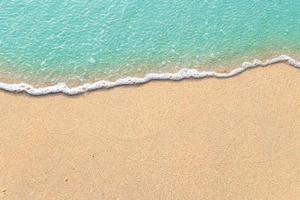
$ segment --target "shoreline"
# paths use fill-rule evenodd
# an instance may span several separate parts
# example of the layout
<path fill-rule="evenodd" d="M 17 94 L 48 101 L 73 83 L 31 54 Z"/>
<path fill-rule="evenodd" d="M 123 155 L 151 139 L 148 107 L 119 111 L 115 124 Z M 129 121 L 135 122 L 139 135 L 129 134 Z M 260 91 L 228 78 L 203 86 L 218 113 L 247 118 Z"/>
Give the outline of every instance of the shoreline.
<path fill-rule="evenodd" d="M 74 87 L 69 87 L 64 83 L 59 83 L 53 86 L 41 87 L 37 88 L 29 84 L 23 83 L 16 84 L 0 83 L 0 89 L 8 92 L 19 93 L 23 92 L 33 96 L 39 96 L 57 93 L 62 93 L 66 95 L 76 95 L 96 90 L 107 89 L 123 86 L 129 85 L 133 85 L 144 84 L 153 81 L 177 81 L 187 79 L 219 78 L 229 78 L 240 74 L 250 69 L 261 67 L 266 67 L 274 64 L 281 63 L 288 63 L 291 67 L 300 68 L 300 62 L 286 55 L 282 55 L 277 57 L 267 60 L 263 62 L 259 60 L 255 60 L 252 62 L 244 62 L 241 66 L 230 71 L 222 73 L 213 71 L 199 71 L 195 69 L 182 68 L 178 72 L 174 73 L 152 73 L 146 74 L 143 78 L 133 77 L 128 77 L 119 79 L 115 81 L 107 81 L 103 80 L 97 81 L 93 83 L 86 83 L 82 85 Z"/>
<path fill-rule="evenodd" d="M 276 64 L 271 67 L 255 69 L 228 79 L 215 79 L 189 80 L 181 82 L 153 82 L 137 87 L 119 87 L 109 91 L 87 93 L 79 96 L 50 95 L 45 98 L 33 98 L 29 95 L 0 92 L 0 109 L 3 114 L 0 117 L 0 199 L 80 199 L 219 199 L 261 199 L 296 200 L 299 196 L 299 177 L 300 161 L 299 157 L 300 135 L 300 71 L 285 64 Z"/>

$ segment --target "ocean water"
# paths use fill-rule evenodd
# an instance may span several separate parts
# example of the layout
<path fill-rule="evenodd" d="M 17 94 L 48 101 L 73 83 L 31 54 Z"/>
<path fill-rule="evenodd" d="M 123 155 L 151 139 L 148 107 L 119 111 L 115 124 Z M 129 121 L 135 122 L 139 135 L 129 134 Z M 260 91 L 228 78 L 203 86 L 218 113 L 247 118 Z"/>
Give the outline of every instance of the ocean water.
<path fill-rule="evenodd" d="M 230 0 L 83 0 L 0 0 L 0 71 L 2 79 L 8 76 L 15 83 L 24 82 L 39 86 L 51 85 L 63 82 L 69 84 L 81 84 L 95 81 L 106 80 L 114 81 L 127 76 L 134 76 L 141 77 L 149 73 L 157 73 L 174 72 L 183 68 L 190 68 L 200 70 L 214 70 L 221 67 L 235 68 L 240 66 L 243 62 L 274 57 L 280 55 L 288 55 L 294 58 L 299 54 L 300 44 L 300 1 L 290 0 L 254 0 L 250 1 Z"/>

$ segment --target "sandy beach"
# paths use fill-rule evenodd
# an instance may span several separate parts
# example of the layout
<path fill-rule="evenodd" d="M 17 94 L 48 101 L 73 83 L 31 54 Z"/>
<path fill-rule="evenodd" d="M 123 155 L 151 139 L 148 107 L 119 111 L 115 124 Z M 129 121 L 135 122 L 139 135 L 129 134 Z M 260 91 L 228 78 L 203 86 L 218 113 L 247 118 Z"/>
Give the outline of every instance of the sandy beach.
<path fill-rule="evenodd" d="M 44 97 L 33 97 L 23 94 L 12 94 L 0 91 L 0 200 L 69 199 L 89 200 L 110 199 L 285 199 L 292 200 L 300 198 L 300 71 L 285 64 L 278 64 L 269 67 L 250 70 L 238 76 L 227 79 L 215 79 L 191 80 L 176 82 L 153 82 L 140 86 L 124 87 L 92 92 L 85 95 L 70 97 L 62 95 L 56 95 Z"/>

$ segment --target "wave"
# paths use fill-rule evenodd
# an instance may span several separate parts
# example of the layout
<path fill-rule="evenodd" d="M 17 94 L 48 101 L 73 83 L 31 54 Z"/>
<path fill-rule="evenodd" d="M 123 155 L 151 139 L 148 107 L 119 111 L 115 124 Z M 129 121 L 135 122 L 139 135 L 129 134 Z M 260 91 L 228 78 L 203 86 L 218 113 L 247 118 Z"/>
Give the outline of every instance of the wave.
<path fill-rule="evenodd" d="M 142 84 L 155 80 L 166 80 L 177 81 L 185 79 L 201 79 L 210 77 L 215 78 L 229 78 L 235 76 L 252 68 L 261 67 L 265 67 L 277 63 L 286 63 L 293 67 L 300 68 L 300 62 L 286 55 L 282 55 L 263 62 L 259 60 L 255 60 L 252 62 L 244 62 L 240 67 L 236 68 L 231 71 L 227 73 L 221 73 L 213 71 L 199 71 L 195 69 L 190 69 L 184 68 L 175 73 L 150 73 L 141 78 L 137 77 L 128 77 L 119 79 L 115 81 L 100 80 L 93 83 L 86 83 L 82 85 L 75 87 L 69 87 L 64 83 L 59 83 L 55 85 L 44 87 L 35 87 L 31 85 L 24 83 L 15 84 L 1 83 L 0 81 L 0 89 L 8 92 L 19 93 L 23 92 L 33 96 L 39 96 L 51 94 L 60 93 L 67 95 L 76 95 L 91 91 L 102 89 L 107 89 L 116 87 L 120 86 Z"/>

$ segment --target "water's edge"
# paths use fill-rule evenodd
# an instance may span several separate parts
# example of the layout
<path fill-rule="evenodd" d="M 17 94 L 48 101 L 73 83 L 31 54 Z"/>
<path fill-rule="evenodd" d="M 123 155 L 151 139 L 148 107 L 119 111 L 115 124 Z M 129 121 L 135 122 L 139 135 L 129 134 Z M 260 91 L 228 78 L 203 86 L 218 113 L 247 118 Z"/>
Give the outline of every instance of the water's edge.
<path fill-rule="evenodd" d="M 259 60 L 255 60 L 252 62 L 244 62 L 240 67 L 236 68 L 231 71 L 227 73 L 221 73 L 213 71 L 199 71 L 195 69 L 190 69 L 184 68 L 175 73 L 150 73 L 141 78 L 137 77 L 127 77 L 119 79 L 115 81 L 109 81 L 103 80 L 97 81 L 93 83 L 86 83 L 82 85 L 75 87 L 69 87 L 64 83 L 58 83 L 58 84 L 46 87 L 34 87 L 31 85 L 24 83 L 15 84 L 11 84 L 0 82 L 0 89 L 9 92 L 18 93 L 23 92 L 33 96 L 39 96 L 57 93 L 62 93 L 66 95 L 75 95 L 80 94 L 91 91 L 101 89 L 107 89 L 116 87 L 120 86 L 142 84 L 149 82 L 153 80 L 166 80 L 177 81 L 185 79 L 199 79 L 211 77 L 214 78 L 229 78 L 240 74 L 252 68 L 263 67 L 278 63 L 286 63 L 291 66 L 300 69 L 300 62 L 286 55 L 282 55 L 263 62 Z"/>

